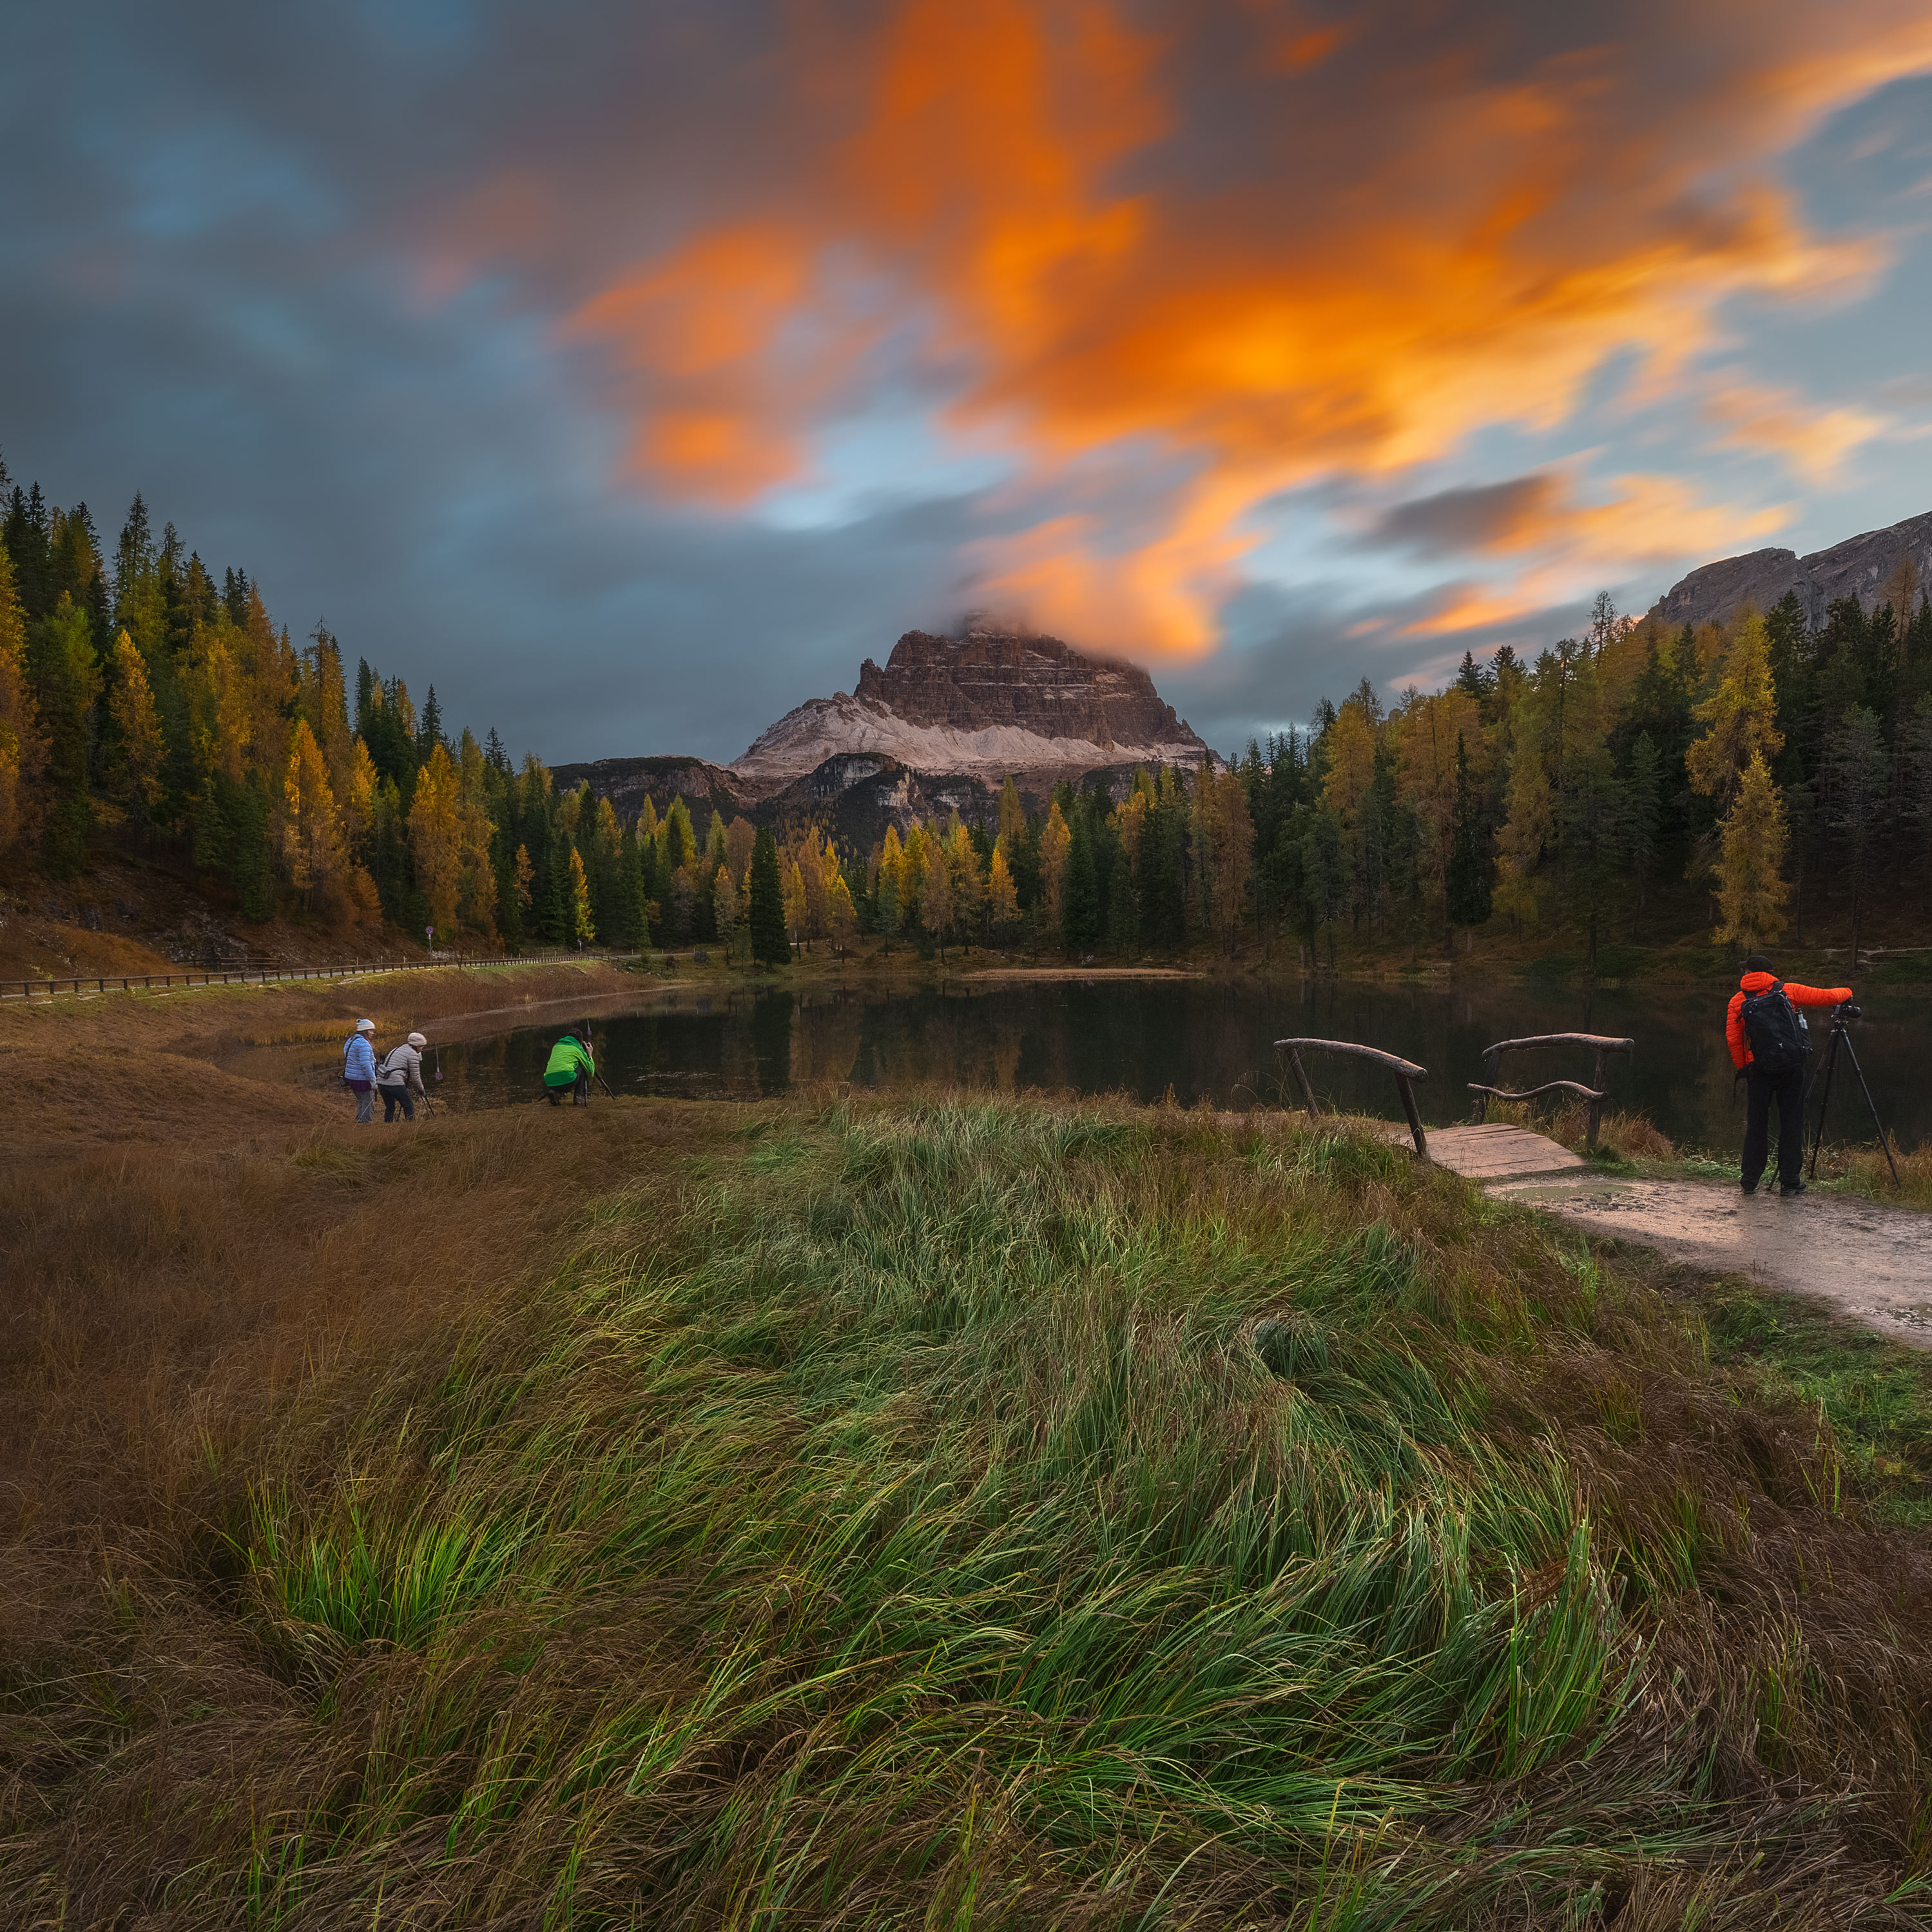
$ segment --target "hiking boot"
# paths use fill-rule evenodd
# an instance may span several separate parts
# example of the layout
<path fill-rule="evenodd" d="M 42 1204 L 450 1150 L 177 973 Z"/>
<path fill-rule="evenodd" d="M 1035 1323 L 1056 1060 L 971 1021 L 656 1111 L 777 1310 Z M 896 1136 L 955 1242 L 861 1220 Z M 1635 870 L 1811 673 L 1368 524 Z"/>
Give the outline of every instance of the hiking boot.
<path fill-rule="evenodd" d="M 1805 1182 L 1802 1179 L 1794 1183 L 1780 1185 L 1780 1193 L 1781 1198 L 1804 1195 L 1808 1191 Z"/>
<path fill-rule="evenodd" d="M 1754 1195 L 1757 1190 L 1757 1185 L 1756 1182 L 1746 1181 L 1741 1183 L 1741 1192 L 1746 1196 Z"/>

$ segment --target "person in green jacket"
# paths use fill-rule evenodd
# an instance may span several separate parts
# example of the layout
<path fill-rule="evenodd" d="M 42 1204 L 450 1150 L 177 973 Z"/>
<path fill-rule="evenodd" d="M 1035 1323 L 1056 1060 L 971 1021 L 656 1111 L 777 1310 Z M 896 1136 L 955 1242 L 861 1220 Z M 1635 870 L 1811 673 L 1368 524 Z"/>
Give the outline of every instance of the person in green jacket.
<path fill-rule="evenodd" d="M 551 1106 L 560 1105 L 565 1091 L 571 1091 L 574 1106 L 589 1105 L 590 1083 L 596 1072 L 590 1045 L 590 1030 L 586 1025 L 578 1031 L 565 1033 L 554 1045 L 543 1078 Z"/>

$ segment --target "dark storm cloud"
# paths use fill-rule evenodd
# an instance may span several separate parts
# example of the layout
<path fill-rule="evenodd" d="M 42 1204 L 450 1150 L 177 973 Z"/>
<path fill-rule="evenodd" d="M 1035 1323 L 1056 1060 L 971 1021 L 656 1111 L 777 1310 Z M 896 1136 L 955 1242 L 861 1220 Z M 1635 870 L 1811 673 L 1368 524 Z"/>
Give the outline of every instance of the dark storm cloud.
<path fill-rule="evenodd" d="M 1156 674 L 1217 743 L 1305 710 L 1360 657 L 1383 683 L 1448 649 L 1395 610 L 1242 581 L 1234 528 L 1248 507 L 1311 473 L 1358 473 L 1360 502 L 1513 408 L 1560 420 L 1564 398 L 1616 345 L 1695 336 L 1699 288 L 1808 286 L 1831 265 L 1772 198 L 1731 192 L 1786 126 L 1910 57 L 1915 10 L 1888 0 L 1844 12 L 1777 1 L 1754 35 L 1724 0 L 1622 6 L 1589 20 L 1525 2 L 1453 12 L 1395 0 L 1322 18 L 1287 6 L 1077 8 L 894 0 L 831 10 L 768 4 L 437 4 L 318 8 L 84 4 L 16 10 L 0 80 L 0 448 L 64 503 L 88 497 L 109 541 L 136 488 L 215 566 L 243 566 L 298 634 L 325 614 L 350 652 L 440 689 L 448 712 L 559 759 L 654 748 L 732 756 L 782 709 L 853 680 L 858 659 L 1002 583 L 1096 634 L 1203 643 L 1202 614 L 1226 614 L 1220 656 Z M 1596 512 L 1566 511 L 1544 474 L 1399 504 L 1376 529 L 1417 558 L 1507 550 L 1535 525 L 1574 553 L 1649 520 L 1700 546 L 1725 519 L 1636 482 Z M 908 460 L 797 528 L 724 500 L 746 480 L 812 470 L 825 430 L 868 406 L 1005 440 L 1007 481 L 976 491 Z"/>
<path fill-rule="evenodd" d="M 579 34 L 534 34 L 505 16 L 452 11 L 434 31 L 398 32 L 394 16 L 206 8 L 184 15 L 85 8 L 44 10 L 27 22 L 0 94 L 0 223 L 10 272 L 0 286 L 0 443 L 13 469 L 68 505 L 86 497 L 110 543 L 136 490 L 214 568 L 244 567 L 298 635 L 325 616 L 350 652 L 439 689 L 448 715 L 556 760 L 663 748 L 731 758 L 780 710 L 839 683 L 927 609 L 968 518 L 952 500 L 884 504 L 826 536 L 737 525 L 612 489 L 625 430 L 586 408 L 581 381 L 532 304 L 482 287 L 425 294 L 439 259 L 418 232 L 426 207 L 446 212 L 514 163 L 518 139 L 556 157 L 604 136 L 627 91 L 690 167 L 753 146 L 657 72 L 586 58 L 586 46 L 614 44 L 615 9 L 579 12 Z M 84 107 L 46 80 L 86 64 L 97 77 Z M 730 25 L 721 10 L 704 30 L 716 46 Z"/>
<path fill-rule="evenodd" d="M 1580 628 L 1587 614 L 1582 603 L 1527 610 L 1508 622 L 1451 638 L 1431 634 L 1428 626 L 1438 592 L 1364 605 L 1320 589 L 1256 584 L 1244 591 L 1223 612 L 1228 642 L 1214 655 L 1162 674 L 1162 692 L 1216 752 L 1238 757 L 1250 738 L 1306 727 L 1324 698 L 1339 704 L 1366 676 L 1386 705 L 1411 686 L 1436 688 L 1452 676 L 1466 649 L 1481 661 L 1503 642 L 1531 658 L 1550 640 Z"/>
<path fill-rule="evenodd" d="M 1424 556 L 1449 557 L 1480 552 L 1527 548 L 1542 537 L 1564 506 L 1564 488 L 1557 477 L 1540 472 L 1484 486 L 1451 489 L 1391 506 L 1376 518 L 1371 535 L 1377 544 L 1405 548 Z"/>

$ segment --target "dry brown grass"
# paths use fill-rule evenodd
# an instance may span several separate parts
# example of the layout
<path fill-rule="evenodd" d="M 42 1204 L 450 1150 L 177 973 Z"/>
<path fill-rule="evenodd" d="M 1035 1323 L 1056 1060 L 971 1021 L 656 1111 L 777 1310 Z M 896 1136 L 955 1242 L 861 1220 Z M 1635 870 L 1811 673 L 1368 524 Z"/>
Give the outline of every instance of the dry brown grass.
<path fill-rule="evenodd" d="M 1557 1103 L 1492 1100 L 1486 1113 L 1488 1120 L 1518 1126 L 1546 1135 L 1575 1151 L 1586 1150 L 1588 1133 L 1588 1105 L 1580 1100 L 1567 1097 Z M 1678 1157 L 1676 1144 L 1642 1114 L 1621 1111 L 1606 1112 L 1600 1122 L 1598 1150 L 1620 1160 L 1670 1161 Z"/>
<path fill-rule="evenodd" d="M 1876 1144 L 1835 1143 L 1828 1139 L 1819 1154 L 1815 1180 L 1829 1190 L 1851 1193 L 1888 1205 L 1932 1210 L 1932 1144 L 1908 1151 L 1896 1147 L 1892 1150 L 1898 1171 L 1896 1182 L 1885 1154 Z M 1642 1114 L 1621 1111 L 1606 1114 L 1600 1124 L 1598 1151 L 1612 1159 L 1707 1177 L 1714 1172 L 1712 1157 L 1681 1149 Z M 1587 1106 L 1574 1099 L 1552 1106 L 1528 1102 L 1491 1102 L 1488 1118 L 1532 1128 L 1578 1153 L 1587 1150 Z M 1718 1163 L 1730 1172 L 1731 1162 Z"/>
<path fill-rule="evenodd" d="M 1820 1153 L 1817 1178 L 1844 1191 L 1880 1202 L 1932 1210 L 1932 1144 L 1907 1151 L 1895 1146 L 1892 1151 L 1899 1178 L 1895 1183 L 1883 1152 L 1876 1145 L 1836 1144 L 1828 1140 Z"/>
<path fill-rule="evenodd" d="M 64 1081 L 38 1090 L 45 1141 L 0 1243 L 0 1852 L 38 1925 L 391 1924 L 909 1923 L 1094 1925 L 1351 1924 L 1727 1928 L 1922 1923 L 1885 1897 L 1932 1863 L 1925 1750 L 1932 1686 L 1932 1556 L 1864 1509 L 1821 1418 L 1710 1372 L 1681 1274 L 1591 1260 L 1576 1240 L 1345 1125 L 1091 1103 L 532 1106 L 362 1134 L 334 1100 L 218 1081 L 190 1113 L 182 1002 L 130 1020 L 82 1013 L 60 1039 L 74 1065 L 115 1065 L 144 1138 L 101 1147 Z M 267 1508 L 294 1538 L 477 1522 L 524 1565 L 416 1638 L 345 1634 L 282 1597 L 256 1532 Z M 1483 1674 L 1439 1647 L 1456 1593 L 1473 1590 L 1526 1630 L 1564 1595 L 1583 1538 L 1580 1648 L 1532 1680 L 1568 1711 L 1554 1744 L 1517 1756 L 1516 1691 L 1479 1750 L 1459 1745 Z M 1350 1767 L 1319 1798 L 1201 1799 L 1216 1778 L 1319 1777 Z M 1100 1589 L 1124 1592 L 1078 1647 L 1062 1638 Z M 1332 1654 L 1352 1618 L 1368 1632 L 1359 1679 Z M 1299 1631 L 1258 1687 L 1241 1660 Z M 1298 1355 L 1264 1366 L 1257 1336 L 1271 1320 Z M 1562 1677 L 1602 1638 L 1602 1686 Z M 1292 1729 L 1298 1679 L 1333 1683 Z M 1016 1629 L 1033 1662 L 998 1661 Z"/>
<path fill-rule="evenodd" d="M 366 1134 L 339 1119 L 278 1132 L 257 1117 L 247 1130 L 68 1154 L 18 1175 L 0 1241 L 0 1624 L 49 1628 L 70 1569 L 55 1552 L 85 1565 L 104 1538 L 166 1526 L 184 1490 L 252 1442 L 281 1402 L 352 1360 L 381 1359 L 426 1336 L 488 1318 L 498 1300 L 554 1268 L 589 1200 L 622 1181 L 669 1140 L 688 1146 L 694 1136 L 680 1108 L 524 1109 L 437 1118 L 409 1136 Z M 212 1111 L 183 1124 L 212 1130 L 222 1117 Z"/>
<path fill-rule="evenodd" d="M 182 969 L 138 939 L 107 931 L 97 931 L 10 910 L 0 918 L 0 980 L 38 980 L 62 975 L 142 975 L 164 974 Z"/>
<path fill-rule="evenodd" d="M 580 1005 L 638 996 L 649 984 L 610 965 L 593 964 L 373 974 L 353 980 L 189 988 L 0 1003 L 0 1074 L 19 1102 L 0 1112 L 0 1164 L 38 1166 L 79 1147 L 183 1138 L 208 1148 L 259 1130 L 315 1128 L 353 1112 L 339 1088 L 322 1094 L 230 1076 L 213 1064 L 217 1056 L 251 1044 L 304 1043 L 333 1048 L 363 1016 L 374 1018 L 384 1042 L 414 1027 L 448 1039 L 468 1025 L 528 1018 L 547 1008 L 567 1017 Z"/>

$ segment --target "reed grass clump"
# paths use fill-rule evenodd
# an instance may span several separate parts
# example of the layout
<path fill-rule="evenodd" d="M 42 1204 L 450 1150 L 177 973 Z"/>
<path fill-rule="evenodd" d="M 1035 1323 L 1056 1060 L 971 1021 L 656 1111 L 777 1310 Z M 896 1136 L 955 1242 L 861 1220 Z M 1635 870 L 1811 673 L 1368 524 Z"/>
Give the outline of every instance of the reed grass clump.
<path fill-rule="evenodd" d="M 1925 1923 L 1932 1564 L 1922 1539 L 1874 1519 L 1820 1415 L 1713 1370 L 1695 1308 L 1604 1268 L 1580 1243 L 1342 1124 L 1236 1125 L 1115 1106 L 938 1102 L 769 1109 L 590 1198 L 567 1258 L 536 1288 L 333 1364 L 100 1564 L 97 1604 L 51 1652 L 16 1651 L 8 1678 L 0 1887 L 36 1925 L 1751 1926 Z"/>

